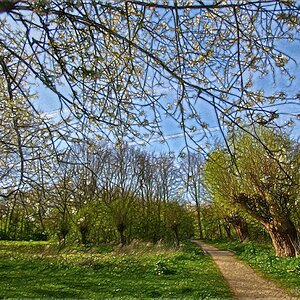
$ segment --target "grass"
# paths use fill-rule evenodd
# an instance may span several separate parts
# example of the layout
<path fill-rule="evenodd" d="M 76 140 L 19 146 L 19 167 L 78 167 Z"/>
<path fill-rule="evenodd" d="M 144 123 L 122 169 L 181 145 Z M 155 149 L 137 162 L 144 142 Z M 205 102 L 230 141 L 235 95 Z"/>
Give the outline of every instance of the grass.
<path fill-rule="evenodd" d="M 231 298 L 232 296 L 227 284 L 209 256 L 203 254 L 197 245 L 186 244 L 179 250 L 169 249 L 162 246 L 140 243 L 122 248 L 111 245 L 85 248 L 69 247 L 59 252 L 56 245 L 43 242 L 0 242 L 0 298 L 7 298 L 120 298 L 126 299 L 169 298 L 192 299 Z"/>
<path fill-rule="evenodd" d="M 275 281 L 282 287 L 292 294 L 300 298 L 300 257 L 294 258 L 282 258 L 276 257 L 275 252 L 271 244 L 258 244 L 250 242 L 245 243 L 235 242 L 213 242 L 209 241 L 209 243 L 214 245 L 219 248 L 225 250 L 230 250 L 234 252 L 236 257 L 244 261 L 267 278 Z"/>

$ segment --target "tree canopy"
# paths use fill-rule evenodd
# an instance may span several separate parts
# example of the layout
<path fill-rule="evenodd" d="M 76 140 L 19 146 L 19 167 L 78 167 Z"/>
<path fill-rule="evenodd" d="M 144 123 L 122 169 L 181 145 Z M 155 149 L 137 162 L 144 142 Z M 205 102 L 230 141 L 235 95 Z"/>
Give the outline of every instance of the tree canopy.
<path fill-rule="evenodd" d="M 299 200 L 299 189 L 300 179 L 299 175 L 300 159 L 299 144 L 294 142 L 286 135 L 260 127 L 257 131 L 260 141 L 244 133 L 235 136 L 234 142 L 232 146 L 237 153 L 233 162 L 229 153 L 226 149 L 219 149 L 214 151 L 206 164 L 204 171 L 207 185 L 212 194 L 214 199 L 226 207 L 230 206 L 244 211 L 253 217 L 263 225 L 269 233 L 271 237 L 278 256 L 295 256 L 299 250 L 299 241 L 297 231 L 292 216 L 294 210 L 299 210 L 298 202 Z"/>
<path fill-rule="evenodd" d="M 248 1 L 148 1 L 14 0 L 6 0 L 0 2 L 0 56 L 2 107 L 1 155 L 8 160 L 18 162 L 1 168 L 1 176 L 5 177 L 8 172 L 17 174 L 19 187 L 26 181 L 25 171 L 35 159 L 38 147 L 45 152 L 39 157 L 60 159 L 59 151 L 68 147 L 73 147 L 73 142 L 88 139 L 102 140 L 107 139 L 120 144 L 124 140 L 149 142 L 154 138 L 164 141 L 170 127 L 180 129 L 185 146 L 203 150 L 203 140 L 209 136 L 210 126 L 218 125 L 223 134 L 224 126 L 239 127 L 243 124 L 281 125 L 275 122 L 282 113 L 291 118 L 290 124 L 300 117 L 297 110 L 290 110 L 291 105 L 299 105 L 299 92 L 293 88 L 289 90 L 280 87 L 278 83 L 282 79 L 294 82 L 298 55 L 293 49 L 299 45 L 299 7 L 296 1 L 288 0 Z M 55 113 L 41 110 L 43 105 L 55 108 Z M 258 84 L 259 80 L 265 86 L 275 84 L 275 88 L 266 90 Z M 28 143 L 35 144 L 30 146 L 34 151 L 28 151 Z"/>
<path fill-rule="evenodd" d="M 198 142 L 193 132 L 208 128 L 201 108 L 206 104 L 212 107 L 219 121 L 238 125 L 240 118 L 248 118 L 248 122 L 270 123 L 276 119 L 278 113 L 272 107 L 273 103 L 286 104 L 298 99 L 297 92 L 288 93 L 277 90 L 272 93 L 258 88 L 254 83 L 259 75 L 268 79 L 281 72 L 289 80 L 294 80 L 294 74 L 289 70 L 299 57 L 293 57 L 292 47 L 299 44 L 299 8 L 295 1 L 165 1 L 74 1 L 41 0 L 37 1 L 2 1 L 0 9 L 2 30 L 0 44 L 2 70 L 11 69 L 12 64 L 20 66 L 8 74 L 13 88 L 25 97 L 24 101 L 34 102 L 25 90 L 32 84 L 48 88 L 60 103 L 61 116 L 68 125 L 78 122 L 81 127 L 102 137 L 112 131 L 117 135 L 123 132 L 130 138 L 149 139 L 152 135 L 163 134 L 160 119 L 164 113 L 179 125 L 187 137 Z M 20 84 L 17 73 L 23 82 L 27 76 L 27 85 Z M 290 49 L 285 46 L 287 41 L 291 43 Z"/>

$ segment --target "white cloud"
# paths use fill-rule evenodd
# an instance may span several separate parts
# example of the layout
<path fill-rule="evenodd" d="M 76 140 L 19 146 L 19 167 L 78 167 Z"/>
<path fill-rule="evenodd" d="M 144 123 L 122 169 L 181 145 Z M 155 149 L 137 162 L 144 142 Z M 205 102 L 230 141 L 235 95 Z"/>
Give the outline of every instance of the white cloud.
<path fill-rule="evenodd" d="M 150 144 L 152 143 L 164 141 L 171 140 L 184 137 L 185 133 L 183 131 L 177 133 L 160 136 L 155 136 L 148 140 L 147 143 Z M 187 133 L 191 136 L 193 136 L 203 132 L 203 130 L 199 130 L 201 129 L 194 131 L 188 131 Z M 215 132 L 220 130 L 220 127 L 216 126 L 216 127 L 207 128 L 206 131 L 211 132 Z M 130 143 L 130 145 L 137 145 L 135 144 L 141 145 L 145 143 L 144 141 L 138 141 Z"/>

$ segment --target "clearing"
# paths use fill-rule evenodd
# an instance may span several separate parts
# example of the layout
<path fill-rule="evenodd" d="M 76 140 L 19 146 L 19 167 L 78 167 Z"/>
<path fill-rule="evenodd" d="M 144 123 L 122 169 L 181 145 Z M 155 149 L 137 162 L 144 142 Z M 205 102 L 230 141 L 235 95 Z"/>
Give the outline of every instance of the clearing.
<path fill-rule="evenodd" d="M 59 251 L 56 244 L 52 244 L 48 242 L 24 242 L 0 241 L 0 298 L 93 298 L 98 299 L 111 298 L 134 299 L 168 298 L 191 299 L 232 299 L 232 293 L 227 283 L 213 262 L 210 256 L 206 255 L 196 244 L 188 243 L 179 249 L 169 248 L 162 245 L 155 245 L 148 243 L 140 243 L 121 248 L 114 245 L 103 245 L 87 247 L 76 246 L 63 249 Z"/>

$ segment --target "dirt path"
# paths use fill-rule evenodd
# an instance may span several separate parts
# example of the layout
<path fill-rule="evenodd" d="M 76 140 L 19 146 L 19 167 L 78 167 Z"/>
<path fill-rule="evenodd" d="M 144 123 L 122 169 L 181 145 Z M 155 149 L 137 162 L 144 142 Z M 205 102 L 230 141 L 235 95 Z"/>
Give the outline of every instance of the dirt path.
<path fill-rule="evenodd" d="M 236 299 L 299 299 L 295 297 L 291 297 L 273 283 L 261 277 L 256 273 L 248 266 L 244 264 L 235 258 L 234 258 L 232 253 L 228 251 L 223 251 L 199 241 L 192 241 L 197 244 L 206 252 L 210 254 L 222 273 L 224 277 L 228 282 L 230 287 L 235 295 Z"/>

